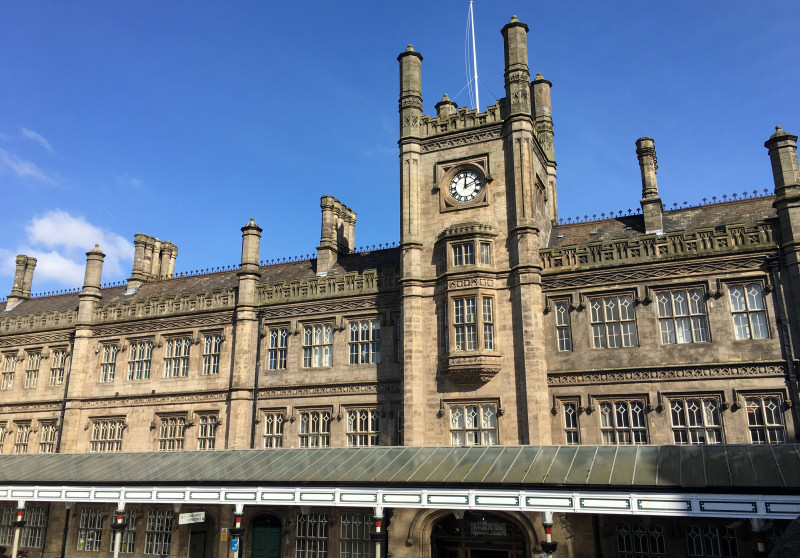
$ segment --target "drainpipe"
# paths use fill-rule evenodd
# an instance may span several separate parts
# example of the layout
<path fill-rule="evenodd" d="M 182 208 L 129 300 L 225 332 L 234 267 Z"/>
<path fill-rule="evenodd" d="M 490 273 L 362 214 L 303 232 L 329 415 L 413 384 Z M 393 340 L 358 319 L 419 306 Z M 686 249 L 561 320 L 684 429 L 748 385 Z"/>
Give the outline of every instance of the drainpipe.
<path fill-rule="evenodd" d="M 72 502 L 65 502 L 66 513 L 62 541 L 62 547 L 61 551 L 60 558 L 65 558 L 66 552 L 66 547 L 69 529 L 70 516 L 71 512 Z"/>
<path fill-rule="evenodd" d="M 260 365 L 260 357 L 262 337 L 262 325 L 261 321 L 263 316 L 263 309 L 260 309 L 257 314 L 257 329 L 258 327 L 257 339 L 254 386 L 253 391 L 253 398 L 250 447 L 252 450 L 255 446 L 256 429 L 258 422 L 258 396 Z"/>
<path fill-rule="evenodd" d="M 70 349 L 69 358 L 65 380 L 64 393 L 61 404 L 59 424 L 58 435 L 56 444 L 55 453 L 60 453 L 60 449 L 64 424 L 69 384 L 71 373 L 71 368 L 74 352 L 75 334 L 74 331 L 70 334 Z M 67 508 L 67 519 L 69 516 L 69 508 Z M 62 558 L 64 555 L 62 549 Z"/>

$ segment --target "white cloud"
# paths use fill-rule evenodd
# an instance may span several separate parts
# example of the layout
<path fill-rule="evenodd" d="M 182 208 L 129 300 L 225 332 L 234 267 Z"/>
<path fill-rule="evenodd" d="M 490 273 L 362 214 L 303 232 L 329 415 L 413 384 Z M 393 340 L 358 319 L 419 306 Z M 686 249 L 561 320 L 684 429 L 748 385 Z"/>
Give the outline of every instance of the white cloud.
<path fill-rule="evenodd" d="M 36 132 L 23 127 L 21 127 L 21 132 L 24 137 L 38 143 L 48 151 L 51 152 L 53 151 L 51 146 L 48 140 Z"/>
<path fill-rule="evenodd" d="M 80 287 L 83 281 L 85 266 L 85 253 L 97 244 L 106 255 L 103 267 L 102 278 L 103 283 L 127 278 L 133 257 L 134 248 L 132 243 L 116 233 L 89 223 L 83 216 L 74 216 L 64 210 L 54 209 L 33 217 L 25 228 L 26 232 L 26 244 L 18 247 L 16 254 L 24 254 L 37 258 L 37 263 L 34 275 L 33 290 L 37 291 L 36 285 L 43 282 L 59 284 L 68 287 Z M 0 273 L 14 276 L 14 254 L 8 249 L 0 248 Z"/>
<path fill-rule="evenodd" d="M 0 149 L 0 172 L 4 168 L 9 169 L 21 178 L 31 178 L 40 182 L 51 184 L 55 182 L 53 178 L 40 169 L 32 162 L 21 159 L 15 155 L 1 148 Z"/>

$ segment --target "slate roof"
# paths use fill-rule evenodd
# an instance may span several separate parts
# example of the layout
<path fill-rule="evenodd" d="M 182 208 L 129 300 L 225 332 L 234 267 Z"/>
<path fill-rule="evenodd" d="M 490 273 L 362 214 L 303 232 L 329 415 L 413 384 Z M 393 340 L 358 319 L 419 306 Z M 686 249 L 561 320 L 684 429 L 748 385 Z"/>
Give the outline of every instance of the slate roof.
<path fill-rule="evenodd" d="M 195 293 L 205 293 L 235 289 L 238 284 L 237 270 L 232 270 L 144 283 L 135 293 L 126 297 L 126 285 L 101 289 L 102 297 L 101 305 L 142 300 L 148 300 L 168 297 L 180 297 Z M 355 253 L 340 257 L 336 264 L 329 271 L 328 276 L 336 276 L 354 272 L 361 273 L 369 269 L 385 270 L 400 269 L 400 248 L 391 248 L 382 250 Z M 8 311 L 5 311 L 6 302 L 0 303 L 0 318 L 61 311 L 77 310 L 79 300 L 78 293 L 67 294 L 34 298 L 23 302 Z M 262 266 L 259 283 L 266 284 L 307 280 L 316 278 L 316 259 L 307 260 Z"/>
<path fill-rule="evenodd" d="M 762 221 L 777 218 L 772 205 L 775 196 L 766 196 L 672 210 L 663 212 L 663 229 L 665 233 L 681 231 L 691 235 L 698 230 L 713 227 L 721 227 L 732 224 L 743 224 L 750 228 Z M 582 245 L 595 242 L 608 242 L 621 239 L 631 239 L 645 233 L 643 215 L 633 215 L 596 221 L 568 224 L 560 224 L 553 228 L 549 246 L 553 248 L 565 246 Z"/>
<path fill-rule="evenodd" d="M 189 484 L 227 486 L 238 485 L 416 487 L 504 488 L 545 489 L 549 488 L 682 490 L 696 492 L 714 492 L 800 494 L 800 444 L 775 445 L 611 446 L 532 446 L 398 447 L 241 450 L 97 454 L 29 454 L 0 456 L 0 484 L 75 485 L 150 485 Z"/>

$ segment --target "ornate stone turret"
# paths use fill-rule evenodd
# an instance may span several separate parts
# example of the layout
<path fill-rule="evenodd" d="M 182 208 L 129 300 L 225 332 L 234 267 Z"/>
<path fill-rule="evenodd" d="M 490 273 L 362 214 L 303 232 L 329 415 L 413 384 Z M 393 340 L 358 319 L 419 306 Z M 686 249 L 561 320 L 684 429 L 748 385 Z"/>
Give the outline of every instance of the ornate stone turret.
<path fill-rule="evenodd" d="M 662 202 L 659 196 L 656 173 L 658 167 L 653 138 L 643 137 L 636 141 L 637 149 L 636 151 L 641 171 L 642 185 L 642 195 L 641 204 L 644 220 L 646 233 L 659 233 L 663 231 L 662 210 Z"/>
<path fill-rule="evenodd" d="M 515 14 L 501 31 L 504 37 L 505 71 L 505 83 L 506 95 L 510 116 L 518 113 L 531 114 L 530 89 L 530 77 L 528 64 L 527 41 L 528 26 L 518 20 Z"/>
<path fill-rule="evenodd" d="M 547 159 L 547 166 L 548 182 L 546 186 L 547 190 L 547 203 L 553 223 L 558 222 L 558 211 L 556 185 L 556 166 L 554 154 L 554 135 L 551 100 L 551 93 L 552 83 L 544 78 L 541 73 L 537 73 L 531 84 L 531 93 L 533 102 L 535 135 Z"/>
<path fill-rule="evenodd" d="M 457 113 L 457 109 L 458 107 L 456 103 L 450 100 L 449 96 L 445 94 L 440 102 L 435 105 L 435 108 L 437 112 L 437 117 L 446 117 L 454 115 Z"/>
<path fill-rule="evenodd" d="M 330 195 L 321 196 L 320 206 L 322 211 L 321 237 L 317 257 L 317 275 L 325 275 L 336 262 L 340 254 L 347 254 L 355 248 L 355 226 L 357 213 Z"/>
<path fill-rule="evenodd" d="M 239 280 L 239 287 L 238 306 L 246 306 L 250 307 L 255 306 L 255 287 L 257 279 L 261 276 L 259 263 L 260 251 L 260 239 L 262 230 L 251 218 L 248 224 L 241 228 L 242 234 L 242 251 L 240 272 L 238 272 Z"/>
<path fill-rule="evenodd" d="M 11 292 L 7 298 L 6 310 L 9 310 L 24 300 L 30 300 L 33 272 L 37 262 L 36 258 L 30 257 L 23 255 L 16 256 L 16 267 L 13 285 Z"/>

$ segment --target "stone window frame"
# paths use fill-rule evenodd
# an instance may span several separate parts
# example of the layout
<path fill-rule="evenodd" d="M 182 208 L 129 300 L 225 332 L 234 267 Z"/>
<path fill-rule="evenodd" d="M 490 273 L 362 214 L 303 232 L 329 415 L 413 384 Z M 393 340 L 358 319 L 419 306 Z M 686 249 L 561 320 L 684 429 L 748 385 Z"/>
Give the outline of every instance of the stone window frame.
<path fill-rule="evenodd" d="M 346 447 L 371 447 L 380 445 L 380 411 L 377 405 L 358 405 L 345 407 L 346 431 Z M 361 415 L 366 412 L 366 417 Z"/>
<path fill-rule="evenodd" d="M 564 445 L 581 445 L 581 432 L 580 415 L 584 412 L 584 408 L 581 404 L 581 400 L 580 396 L 574 396 L 566 395 L 564 396 L 553 396 L 553 403 L 552 414 L 556 415 L 560 412 L 563 416 L 560 420 L 561 430 L 564 436 Z"/>
<path fill-rule="evenodd" d="M 186 433 L 187 428 L 194 424 L 188 420 L 188 413 L 184 412 L 171 412 L 167 413 L 156 413 L 156 420 L 153 424 L 158 431 L 156 440 L 157 444 L 156 451 L 163 452 L 181 451 L 185 449 Z"/>
<path fill-rule="evenodd" d="M 3 452 L 3 448 L 8 430 L 8 421 L 0 422 L 0 454 L 4 453 Z"/>
<path fill-rule="evenodd" d="M 360 512 L 353 512 L 349 513 L 341 513 L 339 520 L 340 528 L 339 547 L 340 549 L 339 553 L 340 557 L 345 558 L 359 557 L 364 558 L 375 558 L 375 544 L 370 535 L 372 529 L 374 518 L 369 514 Z"/>
<path fill-rule="evenodd" d="M 727 406 L 724 400 L 724 394 L 711 392 L 677 392 L 675 393 L 663 393 L 662 397 L 666 402 L 665 408 L 669 416 L 669 425 L 672 433 L 674 445 L 713 445 L 726 443 L 725 428 L 723 413 Z M 691 420 L 688 401 L 700 401 L 701 405 L 699 423 L 695 420 L 695 424 L 690 424 Z M 716 402 L 716 412 L 718 424 L 709 423 L 705 403 L 709 401 Z M 676 402 L 683 402 L 683 424 L 675 424 L 675 418 L 678 411 L 675 407 Z M 709 430 L 718 432 L 719 441 L 707 442 Z M 704 441 L 693 440 L 694 435 L 701 433 L 705 437 Z M 678 441 L 679 436 L 683 437 L 687 441 Z"/>
<path fill-rule="evenodd" d="M 616 526 L 615 530 L 618 555 L 630 558 L 667 558 L 665 531 L 663 525 L 652 525 L 644 523 L 619 522 Z M 639 537 L 640 550 L 636 550 L 637 546 L 632 540 Z M 646 548 L 642 545 L 646 541 Z"/>
<path fill-rule="evenodd" d="M 763 277 L 744 277 L 725 281 L 725 287 L 731 319 L 732 337 L 734 341 L 748 341 L 771 338 L 772 334 L 769 324 L 768 303 L 768 294 L 772 292 L 772 288 Z M 761 302 L 761 308 L 751 308 L 747 289 L 752 286 L 758 286 Z M 738 310 L 734 308 L 732 289 L 742 288 L 745 294 L 744 299 L 744 310 Z M 747 336 L 740 336 L 741 332 L 740 325 L 737 325 L 737 316 L 745 316 L 747 320 Z M 754 328 L 753 318 L 760 315 L 763 320 L 758 324 L 759 334 L 762 327 L 765 334 L 757 337 L 753 336 Z"/>
<path fill-rule="evenodd" d="M 39 374 L 42 360 L 45 360 L 45 354 L 41 347 L 29 348 L 25 350 L 26 359 L 25 376 L 23 387 L 26 389 L 35 389 L 38 385 Z"/>
<path fill-rule="evenodd" d="M 568 353 L 574 351 L 574 346 L 571 314 L 574 309 L 571 295 L 564 295 L 546 299 L 545 313 L 553 312 L 554 318 L 556 349 L 558 353 Z"/>
<path fill-rule="evenodd" d="M 650 437 L 647 415 L 650 408 L 647 395 L 600 395 L 591 397 L 598 416 L 598 424 L 602 445 L 618 446 L 627 445 L 645 445 L 649 443 Z M 618 416 L 619 406 L 622 402 L 626 405 L 627 421 L 620 423 L 619 419 L 624 417 Z M 637 416 L 641 415 L 641 425 L 637 420 L 635 426 L 633 421 L 634 409 Z M 606 405 L 611 405 L 611 415 L 605 413 Z M 604 417 L 612 417 L 611 423 L 605 423 Z M 630 441 L 620 441 L 621 435 Z M 610 434 L 613 434 L 614 441 L 609 441 Z"/>
<path fill-rule="evenodd" d="M 30 434 L 34 431 L 32 421 L 30 420 L 24 420 L 16 421 L 15 419 L 15 431 L 14 454 L 22 454 L 27 453 L 30 440 Z"/>
<path fill-rule="evenodd" d="M 285 425 L 289 420 L 287 410 L 284 406 L 283 408 L 268 408 L 260 409 L 261 420 L 264 424 L 262 431 L 262 448 L 267 449 L 284 448 L 285 430 Z"/>
<path fill-rule="evenodd" d="M 202 451 L 210 451 L 216 449 L 216 441 L 217 429 L 223 423 L 220 419 L 220 411 L 215 409 L 211 409 L 194 412 L 194 422 L 197 426 L 197 450 Z"/>
<path fill-rule="evenodd" d="M 288 358 L 289 338 L 292 334 L 292 326 L 288 323 L 276 323 L 266 325 L 266 331 L 265 336 L 267 352 L 267 369 L 271 371 L 280 370 L 286 370 L 288 366 Z"/>
<path fill-rule="evenodd" d="M 584 294 L 587 300 L 586 305 L 589 315 L 591 342 L 591 347 L 596 350 L 619 349 L 628 349 L 638 347 L 639 343 L 636 306 L 638 300 L 637 293 L 631 289 L 596 292 Z M 620 301 L 623 297 L 630 299 L 632 318 L 622 318 L 621 312 L 618 318 L 608 318 L 607 311 L 608 300 L 615 298 L 619 307 L 623 306 Z M 619 324 L 619 333 L 620 345 L 609 346 L 609 324 Z M 596 321 L 594 305 L 595 301 L 602 301 L 602 319 Z M 600 346 L 597 345 L 598 336 L 595 327 L 603 325 L 603 339 L 604 345 Z M 632 333 L 623 333 L 623 324 L 632 324 Z M 625 344 L 625 337 L 633 335 L 633 341 L 629 344 Z"/>
<path fill-rule="evenodd" d="M 295 534 L 296 556 L 306 558 L 323 558 L 328 556 L 329 526 L 331 524 L 327 513 L 313 511 L 315 512 L 304 513 L 301 511 L 296 516 Z"/>
<path fill-rule="evenodd" d="M 89 505 L 80 507 L 80 514 L 79 523 L 77 531 L 77 541 L 76 550 L 88 552 L 100 552 L 102 543 L 103 525 L 105 515 L 104 510 L 104 506 L 98 505 Z M 86 546 L 91 545 L 91 548 Z"/>
<path fill-rule="evenodd" d="M 220 330 L 215 330 L 211 331 L 203 331 L 198 334 L 198 341 L 203 344 L 202 353 L 202 362 L 201 375 L 206 376 L 215 376 L 219 374 L 221 362 L 222 345 L 226 340 L 224 333 Z"/>
<path fill-rule="evenodd" d="M 297 409 L 298 415 L 298 447 L 303 448 L 314 448 L 331 447 L 331 424 L 335 418 L 332 407 L 328 406 L 315 406 L 311 407 Z M 311 427 L 316 418 L 317 424 L 316 428 Z M 304 431 L 304 419 L 308 426 L 306 431 Z M 307 420 L 304 415 L 308 416 Z"/>
<path fill-rule="evenodd" d="M 476 288 L 454 291 L 449 293 L 446 299 L 446 312 L 444 318 L 445 340 L 445 353 L 450 356 L 462 356 L 480 354 L 489 354 L 494 355 L 498 352 L 496 331 L 497 319 L 497 294 L 495 290 Z M 473 321 L 465 321 L 469 318 L 467 300 L 474 300 L 474 306 Z M 461 321 L 457 321 L 457 301 L 464 301 Z M 486 299 L 490 301 L 491 322 L 486 320 L 485 310 Z M 469 348 L 469 340 L 470 326 L 474 327 L 474 348 Z M 458 348 L 459 331 L 463 332 L 463 348 Z M 487 327 L 491 328 L 488 334 Z"/>
<path fill-rule="evenodd" d="M 383 316 L 379 315 L 371 314 L 361 316 L 355 315 L 346 317 L 347 324 L 348 354 L 348 363 L 351 365 L 359 365 L 380 364 L 381 360 L 381 351 Z M 363 327 L 364 323 L 369 323 L 368 339 L 362 339 Z M 357 339 L 353 340 L 353 325 L 357 325 L 359 329 L 355 332 L 357 335 Z M 377 339 L 373 338 L 376 330 L 374 326 L 377 322 Z M 366 361 L 363 360 L 366 354 Z"/>
<path fill-rule="evenodd" d="M 744 408 L 749 437 L 751 444 L 782 444 L 787 443 L 787 426 L 789 422 L 784 415 L 788 406 L 788 400 L 784 391 L 776 390 L 753 390 L 737 391 L 736 396 L 740 400 L 735 404 Z M 758 416 L 755 411 L 756 407 L 750 404 L 757 400 L 759 401 L 758 409 L 761 413 L 762 420 L 758 423 Z M 757 440 L 753 437 L 756 432 L 762 432 L 763 436 Z M 764 400 L 771 400 L 772 408 L 768 408 Z M 770 416 L 778 420 L 769 420 Z M 755 417 L 755 421 L 751 420 Z"/>
<path fill-rule="evenodd" d="M 153 349 L 157 347 L 156 340 L 152 337 L 145 337 L 129 340 L 126 349 L 128 353 L 128 373 L 127 377 L 128 381 L 136 381 L 149 380 L 151 376 L 151 372 L 153 355 Z M 142 355 L 140 349 L 145 349 L 144 355 Z"/>
<path fill-rule="evenodd" d="M 127 507 L 123 512 L 123 523 L 127 524 L 124 529 L 120 531 L 120 538 L 119 553 L 124 554 L 130 554 L 135 553 L 136 533 L 138 518 L 138 512 L 136 508 Z M 109 550 L 112 554 L 114 551 L 115 536 L 110 536 Z"/>
<path fill-rule="evenodd" d="M 164 366 L 163 379 L 184 378 L 188 378 L 191 358 L 191 348 L 197 338 L 192 336 L 191 332 L 187 333 L 171 333 L 164 336 L 163 341 L 158 344 L 158 346 L 163 346 L 163 355 L 162 355 Z M 177 353 L 183 354 L 176 354 L 175 348 L 177 345 Z"/>
<path fill-rule="evenodd" d="M 124 351 L 126 347 L 121 343 L 119 339 L 102 340 L 97 346 L 96 353 L 100 354 L 100 372 L 99 383 L 110 383 L 115 381 L 116 375 L 116 364 L 118 363 L 119 353 Z"/>
<path fill-rule="evenodd" d="M 104 416 L 90 417 L 86 427 L 87 430 L 92 429 L 89 437 L 90 447 L 90 453 L 117 453 L 122 452 L 122 445 L 124 432 L 127 428 L 125 416 L 119 415 L 114 415 L 110 416 Z"/>
<path fill-rule="evenodd" d="M 51 349 L 51 363 L 50 370 L 49 387 L 55 387 L 62 386 L 65 378 L 65 374 L 68 364 L 68 359 L 70 355 L 68 346 L 58 346 Z"/>
<path fill-rule="evenodd" d="M 3 353 L 3 369 L 0 375 L 0 390 L 6 391 L 7 390 L 12 390 L 15 376 L 16 367 L 19 360 L 19 354 L 16 352 Z"/>
<path fill-rule="evenodd" d="M 653 288 L 647 287 L 654 292 L 653 301 L 655 303 L 660 335 L 661 345 L 679 345 L 703 343 L 711 343 L 712 339 L 707 301 L 710 297 L 706 284 L 688 283 Z M 675 293 L 686 293 L 686 313 L 676 314 L 674 297 Z M 689 325 L 688 330 L 689 340 L 682 341 L 678 339 L 678 329 L 679 320 L 688 320 Z M 702 312 L 694 312 L 689 301 L 692 292 L 699 292 Z M 661 297 L 666 294 L 670 294 L 670 315 L 662 315 L 662 301 Z M 695 322 L 704 322 L 705 339 L 699 339 L 698 330 Z M 672 329 L 665 331 L 664 325 L 672 323 Z M 665 335 L 670 335 L 673 340 L 665 341 Z"/>
<path fill-rule="evenodd" d="M 315 320 L 302 323 L 300 332 L 303 336 L 303 354 L 302 367 L 305 369 L 320 368 L 329 368 L 333 365 L 334 343 L 334 334 L 336 330 L 336 320 L 332 318 L 327 319 Z M 321 327 L 322 335 L 322 340 L 319 344 L 315 342 L 316 327 Z M 315 364 L 314 349 L 320 347 L 320 357 L 319 364 Z M 330 328 L 330 343 L 325 343 L 325 332 L 328 327 Z M 326 360 L 325 348 L 328 348 L 327 358 Z M 307 332 L 310 332 L 311 337 L 307 338 Z M 309 338 L 310 343 L 306 343 Z"/>
<path fill-rule="evenodd" d="M 499 398 L 484 398 L 482 399 L 465 399 L 442 401 L 442 406 L 446 412 L 442 415 L 447 417 L 447 423 L 450 440 L 450 446 L 457 447 L 482 446 L 498 445 L 500 441 L 500 427 L 498 418 L 503 414 Z M 467 425 L 468 409 L 478 408 L 478 415 L 472 417 L 478 419 L 477 425 L 474 421 Z M 483 422 L 486 416 L 492 417 L 494 424 L 487 425 Z M 484 409 L 493 409 L 490 415 L 484 415 Z M 458 423 L 459 417 L 453 411 L 460 412 L 462 425 Z M 462 434 L 460 442 L 455 436 Z M 471 432 L 472 440 L 468 439 Z M 475 438 L 476 434 L 480 439 Z"/>
<path fill-rule="evenodd" d="M 725 525 L 693 524 L 685 526 L 684 531 L 685 535 L 686 553 L 687 558 L 712 556 L 722 558 L 735 558 L 740 556 L 736 534 L 735 530 Z"/>
<path fill-rule="evenodd" d="M 54 453 L 59 430 L 58 420 L 55 418 L 50 419 L 39 419 L 39 453 Z"/>

